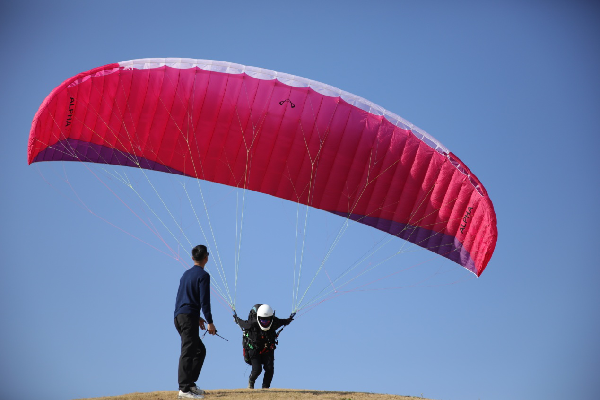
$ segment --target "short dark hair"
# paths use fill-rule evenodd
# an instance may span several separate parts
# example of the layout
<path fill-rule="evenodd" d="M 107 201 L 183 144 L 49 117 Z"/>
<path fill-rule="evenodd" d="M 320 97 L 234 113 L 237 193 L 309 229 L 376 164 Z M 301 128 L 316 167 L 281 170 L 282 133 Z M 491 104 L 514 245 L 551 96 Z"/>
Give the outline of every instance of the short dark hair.
<path fill-rule="evenodd" d="M 192 255 L 193 260 L 200 262 L 204 260 L 209 254 L 209 253 L 206 246 L 204 245 L 197 245 L 197 246 L 193 248 L 191 253 Z"/>

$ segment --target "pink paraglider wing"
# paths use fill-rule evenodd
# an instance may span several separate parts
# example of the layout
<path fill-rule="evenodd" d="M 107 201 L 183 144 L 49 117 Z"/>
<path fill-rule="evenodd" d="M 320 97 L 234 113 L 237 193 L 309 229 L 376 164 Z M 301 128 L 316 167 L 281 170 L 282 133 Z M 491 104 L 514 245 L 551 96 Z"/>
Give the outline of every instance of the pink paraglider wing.
<path fill-rule="evenodd" d="M 395 235 L 458 263 L 479 276 L 491 258 L 497 238 L 496 218 L 493 206 L 483 186 L 462 161 L 429 135 L 401 118 L 366 100 L 318 82 L 273 71 L 216 61 L 180 59 L 144 59 L 106 65 L 80 74 L 65 81 L 46 98 L 33 120 L 28 149 L 28 162 L 53 161 L 80 161 L 128 166 L 178 174 L 256 191 L 324 210 Z"/>

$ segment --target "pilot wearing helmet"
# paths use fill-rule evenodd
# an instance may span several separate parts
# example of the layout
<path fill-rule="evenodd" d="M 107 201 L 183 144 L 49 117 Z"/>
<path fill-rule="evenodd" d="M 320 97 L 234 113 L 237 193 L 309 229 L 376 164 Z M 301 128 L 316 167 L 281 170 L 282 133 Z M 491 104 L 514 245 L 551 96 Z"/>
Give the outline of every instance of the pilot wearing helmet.
<path fill-rule="evenodd" d="M 234 313 L 234 320 L 244 332 L 243 342 L 244 352 L 244 358 L 247 363 L 253 367 L 249 379 L 248 388 L 253 390 L 255 381 L 261 373 L 263 368 L 265 372 L 263 379 L 262 388 L 267 390 L 270 386 L 274 372 L 274 351 L 276 347 L 278 334 L 277 329 L 290 324 L 295 314 L 286 319 L 277 318 L 273 309 L 267 304 L 256 304 L 251 310 L 249 314 L 248 320 L 242 320 Z"/>

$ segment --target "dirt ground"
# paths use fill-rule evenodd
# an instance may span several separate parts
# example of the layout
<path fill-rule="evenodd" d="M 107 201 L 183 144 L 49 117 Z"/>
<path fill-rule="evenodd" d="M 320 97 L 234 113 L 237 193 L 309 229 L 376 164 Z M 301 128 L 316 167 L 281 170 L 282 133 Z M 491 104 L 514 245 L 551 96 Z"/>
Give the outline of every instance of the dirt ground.
<path fill-rule="evenodd" d="M 396 395 L 356 392 L 319 391 L 278 389 L 275 388 L 266 390 L 250 390 L 246 389 L 234 390 L 210 390 L 205 393 L 205 400 L 242 400 L 246 399 L 257 400 L 366 400 L 428 400 L 420 397 L 402 396 Z M 163 392 L 139 393 L 134 393 L 110 397 L 105 397 L 89 399 L 78 399 L 81 400 L 176 400 L 178 391 L 161 391 Z"/>

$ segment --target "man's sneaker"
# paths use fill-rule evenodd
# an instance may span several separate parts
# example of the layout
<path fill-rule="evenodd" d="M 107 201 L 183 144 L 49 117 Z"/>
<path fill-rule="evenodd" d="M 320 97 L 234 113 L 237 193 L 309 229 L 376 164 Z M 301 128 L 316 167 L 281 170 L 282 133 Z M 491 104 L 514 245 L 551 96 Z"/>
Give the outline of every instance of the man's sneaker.
<path fill-rule="evenodd" d="M 187 392 L 184 392 L 180 390 L 178 395 L 178 399 L 204 399 L 204 396 L 200 394 L 196 394 L 191 391 Z"/>
<path fill-rule="evenodd" d="M 205 391 L 201 389 L 196 386 L 192 387 L 191 386 L 190 391 L 193 393 L 199 395 L 204 395 L 205 393 Z"/>
<path fill-rule="evenodd" d="M 249 379 L 248 388 L 249 389 L 254 389 L 254 381 L 250 380 Z"/>

